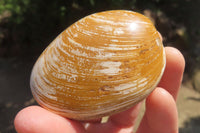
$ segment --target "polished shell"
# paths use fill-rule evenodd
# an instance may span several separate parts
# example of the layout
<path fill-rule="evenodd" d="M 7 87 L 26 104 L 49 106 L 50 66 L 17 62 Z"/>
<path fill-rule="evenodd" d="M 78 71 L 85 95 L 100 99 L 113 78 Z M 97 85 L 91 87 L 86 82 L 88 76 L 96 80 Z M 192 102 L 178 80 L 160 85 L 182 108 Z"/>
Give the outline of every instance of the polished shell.
<path fill-rule="evenodd" d="M 115 10 L 111 11 L 106 11 L 90 15 L 78 21 L 65 30 L 49 45 L 36 62 L 32 71 L 30 84 L 33 95 L 38 103 L 47 109 L 66 117 L 79 120 L 86 120 L 98 118 L 125 110 L 139 102 L 152 92 L 161 78 L 165 67 L 165 55 L 163 46 L 159 34 L 151 22 L 148 18 L 136 12 L 121 10 Z"/>

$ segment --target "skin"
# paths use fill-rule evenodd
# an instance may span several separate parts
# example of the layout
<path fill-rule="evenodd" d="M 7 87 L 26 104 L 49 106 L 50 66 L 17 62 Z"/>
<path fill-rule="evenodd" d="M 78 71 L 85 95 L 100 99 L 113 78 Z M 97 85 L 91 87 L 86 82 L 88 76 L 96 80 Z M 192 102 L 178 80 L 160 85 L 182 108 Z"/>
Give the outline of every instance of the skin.
<path fill-rule="evenodd" d="M 163 76 L 158 86 L 146 99 L 146 110 L 142 120 L 136 133 L 178 133 L 178 116 L 176 104 L 176 101 L 183 75 L 185 65 L 185 61 L 183 56 L 177 49 L 170 47 L 165 47 L 166 55 L 166 68 Z M 16 116 L 14 122 L 15 128 L 18 133 L 86 133 L 84 132 L 91 133 L 130 133 L 133 129 L 138 115 L 140 110 L 141 102 L 135 106 L 123 112 L 114 115 L 109 118 L 108 122 L 104 124 L 100 124 L 100 121 L 82 122 L 68 119 L 55 114 L 50 112 L 39 106 L 33 106 L 27 107 L 20 111 Z"/>

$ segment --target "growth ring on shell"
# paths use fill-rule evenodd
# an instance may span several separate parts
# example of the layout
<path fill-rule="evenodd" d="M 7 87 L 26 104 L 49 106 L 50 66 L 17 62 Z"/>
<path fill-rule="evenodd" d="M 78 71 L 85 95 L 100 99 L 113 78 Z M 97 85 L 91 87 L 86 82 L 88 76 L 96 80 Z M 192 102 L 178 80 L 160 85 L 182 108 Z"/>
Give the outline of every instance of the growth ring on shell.
<path fill-rule="evenodd" d="M 45 108 L 58 114 L 72 119 L 83 120 L 87 120 L 101 117 L 122 111 L 129 108 L 145 98 L 151 93 L 161 79 L 165 66 L 165 55 L 163 45 L 159 34 L 149 19 L 141 14 L 135 12 L 123 10 L 112 10 L 93 14 L 85 17 L 73 24 L 61 33 L 45 50 L 37 60 L 32 71 L 30 83 L 32 92 L 34 97 L 39 104 Z"/>

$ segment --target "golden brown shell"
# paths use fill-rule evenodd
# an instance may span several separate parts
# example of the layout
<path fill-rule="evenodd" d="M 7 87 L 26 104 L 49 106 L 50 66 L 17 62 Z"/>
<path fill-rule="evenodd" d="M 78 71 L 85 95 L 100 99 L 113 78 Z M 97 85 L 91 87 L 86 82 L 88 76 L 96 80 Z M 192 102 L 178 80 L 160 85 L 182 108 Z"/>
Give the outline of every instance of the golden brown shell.
<path fill-rule="evenodd" d="M 151 22 L 148 18 L 136 12 L 121 10 L 115 10 L 111 11 L 106 11 L 90 15 L 78 21 L 62 32 L 46 49 L 39 58 L 33 68 L 30 81 L 32 93 L 39 104 L 48 109 L 56 113 L 69 118 L 81 120 L 86 120 L 103 117 L 126 109 L 134 105 L 151 93 L 158 83 L 163 73 L 165 65 L 165 56 L 163 46 L 159 34 Z"/>

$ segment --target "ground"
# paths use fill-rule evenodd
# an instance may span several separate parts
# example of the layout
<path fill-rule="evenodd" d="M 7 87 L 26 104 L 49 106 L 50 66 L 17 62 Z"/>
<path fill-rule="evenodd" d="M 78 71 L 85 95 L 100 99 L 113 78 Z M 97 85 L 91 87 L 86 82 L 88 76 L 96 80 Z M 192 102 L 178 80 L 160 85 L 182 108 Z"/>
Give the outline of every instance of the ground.
<path fill-rule="evenodd" d="M 33 56 L 35 57 L 12 58 L 4 58 L 0 59 L 0 133 L 15 133 L 14 127 L 13 124 L 13 120 L 18 111 L 27 106 L 29 106 L 33 104 L 36 104 L 32 96 L 29 85 L 29 79 L 32 67 L 37 58 L 37 56 Z M 197 92 L 193 90 L 189 80 L 188 80 L 184 82 L 184 83 L 181 87 L 177 103 L 179 116 L 179 127 L 180 133 L 199 133 L 200 131 L 200 93 Z"/>

